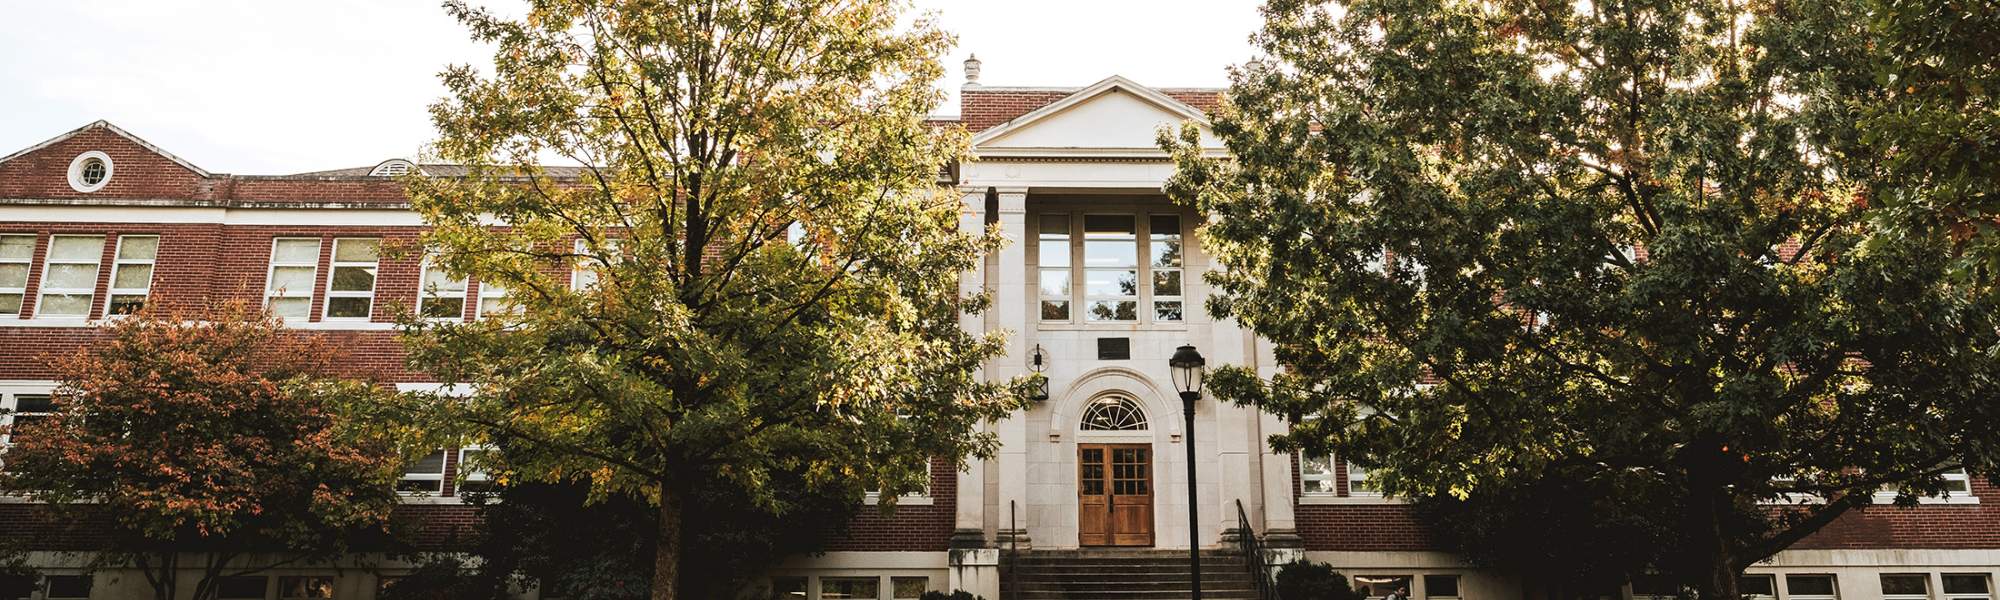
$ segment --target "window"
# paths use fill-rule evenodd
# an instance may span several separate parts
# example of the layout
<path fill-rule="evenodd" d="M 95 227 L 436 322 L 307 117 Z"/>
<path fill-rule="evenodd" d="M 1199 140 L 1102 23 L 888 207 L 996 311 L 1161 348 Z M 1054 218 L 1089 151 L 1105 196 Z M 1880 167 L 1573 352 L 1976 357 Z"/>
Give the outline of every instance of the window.
<path fill-rule="evenodd" d="M 1400 596 L 1407 598 L 1409 594 L 1409 587 L 1412 577 L 1408 575 L 1355 575 L 1353 579 L 1355 591 L 1359 592 L 1365 597 L 1373 599 L 1385 598 L 1392 594 L 1401 591 Z"/>
<path fill-rule="evenodd" d="M 1301 493 L 1305 495 L 1316 495 L 1331 496 L 1339 494 L 1336 488 L 1337 476 L 1332 458 L 1326 455 L 1312 455 L 1300 454 L 1299 461 Z"/>
<path fill-rule="evenodd" d="M 1992 600 L 1991 583 L 1989 575 L 1980 573 L 1961 574 L 1946 573 L 1942 575 L 1942 587 L 1946 600 Z"/>
<path fill-rule="evenodd" d="M 463 319 L 468 285 L 466 278 L 453 276 L 435 265 L 426 262 L 422 272 L 418 305 L 419 315 L 427 319 L 456 320 Z"/>
<path fill-rule="evenodd" d="M 1459 589 L 1459 576 L 1447 574 L 1423 575 L 1425 598 L 1436 600 L 1456 600 L 1461 597 Z"/>
<path fill-rule="evenodd" d="M 329 599 L 334 598 L 334 579 L 329 576 L 287 576 L 279 578 L 279 600 L 296 600 Z"/>
<path fill-rule="evenodd" d="M 1943 491 L 1937 495 L 1921 497 L 1919 501 L 1929 502 L 1934 501 L 1950 502 L 1956 500 L 1971 500 L 1971 479 L 1968 472 L 1962 467 L 1946 471 L 1941 474 L 1943 481 Z M 1888 502 L 1898 495 L 1900 486 L 1893 484 L 1889 484 L 1877 491 L 1876 502 Z"/>
<path fill-rule="evenodd" d="M 160 237 L 153 235 L 127 235 L 119 237 L 115 254 L 114 267 L 110 288 L 107 314 L 116 315 L 132 314 L 143 308 L 148 297 Z"/>
<path fill-rule="evenodd" d="M 114 171 L 114 165 L 107 154 L 100 151 L 89 151 L 78 155 L 69 166 L 67 174 L 68 184 L 76 191 L 82 193 L 90 193 L 101 190 L 108 182 Z"/>
<path fill-rule="evenodd" d="M 1175 215 L 1151 215 L 1149 226 L 1150 233 L 1149 248 L 1151 259 L 1152 303 L 1155 321 L 1181 321 L 1183 317 L 1183 251 L 1179 217 Z"/>
<path fill-rule="evenodd" d="M 571 276 L 571 289 L 580 291 L 589 289 L 595 286 L 601 277 L 601 271 L 605 266 L 597 260 L 596 255 L 582 238 L 574 242 L 574 263 Z M 617 262 L 621 256 L 620 244 L 618 239 L 607 239 L 602 242 L 602 256 L 613 262 Z"/>
<path fill-rule="evenodd" d="M 895 577 L 891 578 L 892 586 L 892 599 L 899 600 L 911 599 L 910 600 L 920 599 L 928 587 L 928 579 L 923 577 Z"/>
<path fill-rule="evenodd" d="M 396 488 L 398 492 L 421 494 L 438 494 L 442 492 L 444 473 L 445 454 L 443 450 L 438 450 L 424 456 L 405 468 L 404 473 L 397 483 Z"/>
<path fill-rule="evenodd" d="M 44 597 L 49 600 L 82 600 L 89 599 L 93 582 L 90 575 L 50 575 L 45 578 Z"/>
<path fill-rule="evenodd" d="M 513 315 L 521 312 L 520 306 L 510 300 L 508 290 L 500 284 L 482 281 L 480 285 L 478 313 L 479 317 L 484 318 L 494 315 L 503 314 Z"/>
<path fill-rule="evenodd" d="M 1796 575 L 1786 575 L 1786 597 L 1790 600 L 1833 600 L 1838 597 L 1836 584 L 1833 575 Z"/>
<path fill-rule="evenodd" d="M 1346 464 L 1349 496 L 1380 496 L 1381 492 L 1378 484 L 1371 476 L 1369 470 L 1350 462 Z"/>
<path fill-rule="evenodd" d="M 1086 306 L 1086 321 L 1137 321 L 1139 267 L 1135 219 L 1134 215 L 1086 215 L 1084 219 L 1084 251 Z"/>
<path fill-rule="evenodd" d="M 36 308 L 37 316 L 50 317 L 85 318 L 89 316 L 92 307 L 104 240 L 102 236 L 57 235 L 52 237 L 41 285 L 41 296 Z"/>
<path fill-rule="evenodd" d="M 7 444 L 11 445 L 17 440 L 22 438 L 24 432 L 32 434 L 32 429 L 47 421 L 57 410 L 51 396 L 47 394 L 12 394 L 11 413 L 8 417 Z"/>
<path fill-rule="evenodd" d="M 320 251 L 320 241 L 316 239 L 274 238 L 269 272 L 267 276 L 266 308 L 285 319 L 307 319 L 310 313 Z"/>
<path fill-rule="evenodd" d="M 1777 597 L 1774 576 L 1770 575 L 1752 575 L 1740 576 L 1738 583 L 1740 592 L 1749 600 L 1773 600 Z"/>
<path fill-rule="evenodd" d="M 821 600 L 850 599 L 861 599 L 874 600 L 880 598 L 880 580 L 876 577 L 821 577 Z"/>
<path fill-rule="evenodd" d="M 1968 471 L 1961 467 L 1947 472 L 1943 474 L 1945 491 L 1952 495 L 1969 495 L 1971 491 L 1970 484 L 1971 480 Z"/>
<path fill-rule="evenodd" d="M 1068 214 L 1048 214 L 1040 216 L 1040 230 L 1038 246 L 1039 286 L 1041 321 L 1066 321 L 1070 320 L 1071 290 L 1070 220 Z"/>
<path fill-rule="evenodd" d="M 0 315 L 18 315 L 21 310 L 36 242 L 36 237 L 32 235 L 0 235 Z"/>
<path fill-rule="evenodd" d="M 231 576 L 218 578 L 216 585 L 217 592 L 216 600 L 264 600 L 267 596 L 267 577 L 261 576 Z"/>
<path fill-rule="evenodd" d="M 1088 431 L 1141 431 L 1149 429 L 1146 417 L 1133 400 L 1125 396 L 1113 395 L 1094 400 L 1085 410 L 1082 420 L 1082 429 Z"/>
<path fill-rule="evenodd" d="M 807 578 L 797 576 L 781 576 L 771 578 L 772 598 L 782 600 L 803 600 L 807 598 Z"/>
<path fill-rule="evenodd" d="M 324 318 L 366 320 L 372 315 L 372 302 L 380 251 L 380 240 L 373 238 L 339 238 L 334 240 L 332 260 Z"/>
<path fill-rule="evenodd" d="M 486 492 L 491 491 L 492 485 L 490 476 L 480 458 L 491 449 L 481 446 L 469 446 L 458 450 L 457 464 L 460 480 L 455 490 L 458 494 Z"/>
<path fill-rule="evenodd" d="M 1929 580 L 1928 574 L 1915 573 L 1917 574 L 1883 574 L 1879 576 L 1884 600 L 1929 600 L 1928 584 Z"/>

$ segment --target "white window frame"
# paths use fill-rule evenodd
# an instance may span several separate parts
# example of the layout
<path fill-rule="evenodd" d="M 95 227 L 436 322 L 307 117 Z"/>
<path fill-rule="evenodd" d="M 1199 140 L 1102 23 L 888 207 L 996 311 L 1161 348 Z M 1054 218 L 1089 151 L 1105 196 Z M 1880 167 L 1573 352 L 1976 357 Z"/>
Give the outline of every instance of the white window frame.
<path fill-rule="evenodd" d="M 930 577 L 919 575 L 895 575 L 889 577 L 890 583 L 885 590 L 891 600 L 905 600 L 918 599 L 922 597 L 922 592 L 932 591 L 930 581 Z M 912 580 L 917 580 L 922 582 L 923 590 L 916 596 L 896 596 L 896 583 L 900 581 L 909 581 Z"/>
<path fill-rule="evenodd" d="M 594 264 L 595 260 L 589 257 L 589 249 L 585 239 L 579 238 L 573 242 L 574 256 L 571 272 L 570 287 L 572 291 L 585 291 L 594 287 L 602 276 L 594 270 L 602 266 Z M 616 263 L 622 259 L 620 240 L 616 238 L 607 238 L 602 240 L 602 247 L 606 253 L 611 255 L 611 262 Z"/>
<path fill-rule="evenodd" d="M 1369 476 L 1369 470 L 1361 467 L 1349 461 L 1344 463 L 1346 474 L 1344 481 L 1348 497 L 1359 498 L 1383 498 L 1384 494 L 1380 490 L 1361 490 L 1356 487 L 1357 483 L 1365 484 L 1373 479 Z"/>
<path fill-rule="evenodd" d="M 396 492 L 403 496 L 434 497 L 443 495 L 445 474 L 452 452 L 440 448 L 432 450 L 424 455 L 427 459 L 432 453 L 438 455 L 438 467 L 436 472 L 420 471 L 412 470 L 414 464 L 401 468 L 396 485 Z M 420 490 L 409 490 L 403 489 L 403 482 L 420 481 L 435 483 L 434 489 Z"/>
<path fill-rule="evenodd" d="M 47 600 L 88 600 L 90 594 L 95 593 L 95 583 L 93 574 L 87 573 L 43 573 L 43 580 L 37 587 L 41 597 Z M 86 596 L 57 596 L 50 593 L 54 577 L 76 577 L 85 582 Z"/>
<path fill-rule="evenodd" d="M 1187 234 L 1189 218 L 1181 211 L 1149 206 L 1106 208 L 1055 205 L 1044 211 L 1031 212 L 1031 280 L 1025 283 L 1033 287 L 1033 319 L 1046 327 L 1114 328 L 1140 325 L 1173 328 L 1184 327 L 1195 307 L 1190 289 L 1194 269 L 1191 263 L 1193 238 Z M 1129 217 L 1133 219 L 1132 241 L 1135 253 L 1133 265 L 1092 268 L 1088 262 L 1088 220 L 1092 217 Z M 1177 296 L 1155 296 L 1154 291 L 1153 239 L 1152 222 L 1153 217 L 1173 217 L 1181 229 L 1171 234 L 1181 241 L 1180 266 L 1159 268 L 1180 272 L 1181 295 Z M 1067 237 L 1068 265 L 1042 265 L 1042 222 L 1043 218 L 1057 218 L 1068 224 Z M 1130 296 L 1090 295 L 1089 282 L 1092 271 L 1122 271 L 1130 269 L 1136 273 L 1135 294 Z M 1134 302 L 1134 320 L 1093 320 L 1090 315 L 1092 302 Z M 1069 292 L 1065 297 L 1042 294 L 1042 273 L 1064 270 L 1069 273 Z M 1042 304 L 1046 302 L 1067 302 L 1069 307 L 1067 319 L 1042 319 Z M 1180 301 L 1182 318 L 1176 320 L 1158 319 L 1157 301 Z"/>
<path fill-rule="evenodd" d="M 1841 594 L 1839 578 L 1833 574 L 1823 573 L 1794 573 L 1781 576 L 1779 580 L 1784 587 L 1781 591 L 1782 596 L 1787 600 L 1837 600 Z M 1791 581 L 1795 577 L 1801 577 L 1826 578 L 1832 586 L 1832 594 L 1802 594 L 1794 592 L 1790 589 Z"/>
<path fill-rule="evenodd" d="M 521 307 L 510 300 L 510 291 L 503 285 L 481 281 L 479 285 L 477 303 L 475 310 L 477 318 L 484 319 L 496 313 L 518 314 L 522 311 Z M 505 303 L 510 306 L 504 310 L 498 309 L 489 310 L 488 302 Z"/>
<path fill-rule="evenodd" d="M 1077 276 L 1076 270 L 1075 227 L 1074 217 L 1068 212 L 1058 213 L 1039 213 L 1036 218 L 1036 278 L 1033 283 L 1038 300 L 1035 306 L 1035 314 L 1038 321 L 1050 323 L 1073 323 L 1077 315 L 1078 304 L 1076 300 Z M 1059 266 L 1042 264 L 1041 250 L 1043 245 L 1042 219 L 1057 218 L 1065 225 L 1062 242 L 1066 260 Z M 1046 275 L 1059 272 L 1066 278 L 1065 295 L 1045 295 L 1042 290 L 1042 280 Z M 1060 319 L 1044 318 L 1043 306 L 1044 302 L 1062 302 L 1064 306 L 1064 317 Z"/>
<path fill-rule="evenodd" d="M 0 409 L 5 409 L 6 413 L 0 415 L 0 426 L 10 427 L 7 431 L 0 434 L 0 458 L 4 458 L 4 451 L 13 445 L 11 426 L 13 425 L 21 396 L 47 397 L 53 398 L 54 384 L 39 386 L 24 386 L 0 388 Z M 35 412 L 27 415 L 49 415 L 54 413 Z"/>
<path fill-rule="evenodd" d="M 1426 600 L 1461 600 L 1464 596 L 1464 579 L 1461 575 L 1454 573 L 1423 573 L 1417 575 L 1413 582 L 1421 582 L 1423 590 L 1420 597 Z M 1454 587 L 1458 588 L 1458 594 L 1448 596 L 1435 594 L 1430 588 L 1430 579 L 1448 577 L 1454 580 Z M 1417 595 L 1417 591 L 1413 589 L 1412 594 Z"/>
<path fill-rule="evenodd" d="M 1878 574 L 1878 582 L 1882 582 L 1891 577 L 1906 578 L 1912 578 L 1923 582 L 1924 591 L 1920 594 L 1889 594 L 1884 585 L 1883 600 L 1931 600 L 1934 587 L 1930 574 L 1918 572 L 1884 572 Z"/>
<path fill-rule="evenodd" d="M 460 447 L 453 458 L 456 471 L 456 480 L 453 491 L 453 496 L 464 496 L 464 482 L 491 483 L 491 475 L 483 469 L 472 469 L 466 466 L 467 452 L 476 453 L 491 452 L 498 449 L 494 446 L 475 444 Z"/>
<path fill-rule="evenodd" d="M 30 233 L 26 234 L 18 234 L 9 233 L 0 234 L 0 238 L 27 238 L 29 252 L 25 257 L 15 258 L 0 257 L 0 264 L 15 264 L 22 265 L 22 279 L 19 286 L 0 286 L 0 295 L 16 295 L 20 297 L 20 301 L 13 312 L 0 312 L 0 316 L 13 316 L 18 317 L 20 313 L 18 306 L 25 305 L 27 298 L 26 292 L 28 280 L 32 271 L 35 251 L 40 241 L 38 235 Z"/>
<path fill-rule="evenodd" d="M 291 596 L 285 595 L 288 591 L 285 582 L 290 579 L 323 579 L 330 580 L 333 588 L 333 594 L 330 598 L 340 598 L 338 578 L 331 575 L 315 574 L 301 574 L 297 575 L 285 575 L 277 577 L 278 582 L 277 597 L 281 600 L 316 600 L 308 596 Z"/>
<path fill-rule="evenodd" d="M 307 306 L 304 314 L 297 317 L 309 321 L 313 312 L 310 306 L 314 299 L 318 274 L 318 261 L 325 251 L 325 243 L 321 238 L 298 237 L 273 237 L 267 267 L 267 275 L 264 295 L 265 299 L 264 304 L 265 309 L 270 310 L 274 299 L 304 298 Z M 303 267 L 311 269 L 313 283 L 305 286 L 303 290 L 286 289 L 282 290 L 272 289 L 275 282 L 275 271 L 281 267 Z M 280 243 L 287 241 L 311 241 L 314 245 L 313 257 L 310 263 L 280 262 L 277 252 Z"/>
<path fill-rule="evenodd" d="M 380 254 L 382 241 L 380 237 L 335 237 L 330 248 L 328 276 L 325 285 L 325 301 L 322 308 L 321 317 L 323 321 L 354 322 L 366 322 L 371 320 L 373 315 L 375 290 L 379 287 L 381 258 Z M 337 274 L 342 267 L 351 268 L 366 268 L 373 269 L 374 273 L 369 289 L 365 291 L 337 291 L 333 289 L 337 278 Z M 377 248 L 377 258 L 373 261 L 339 261 L 339 248 L 342 242 L 371 241 L 375 243 Z M 331 314 L 336 298 L 367 298 L 369 308 L 366 315 L 359 317 L 336 317 Z"/>
<path fill-rule="evenodd" d="M 1773 594 L 1744 594 L 1748 600 L 1776 600 L 1778 590 L 1777 575 L 1766 573 L 1744 573 L 1739 578 L 1739 592 L 1741 587 L 1741 581 L 1745 579 L 1754 578 L 1762 578 L 1770 580 L 1770 584 L 1769 588 Z"/>
<path fill-rule="evenodd" d="M 1339 475 L 1336 461 L 1332 455 L 1314 456 L 1302 452 L 1297 455 L 1300 483 L 1300 496 L 1326 498 L 1339 496 Z M 1325 466 L 1325 471 L 1308 470 L 1310 463 L 1317 461 Z M 1323 483 L 1327 488 L 1323 491 L 1315 491 L 1311 489 L 1313 483 Z"/>
<path fill-rule="evenodd" d="M 1939 585 L 1937 589 L 1945 600 L 1990 600 L 1994 599 L 1993 578 L 1990 573 L 1972 572 L 1945 572 L 1939 574 Z M 1976 594 L 1968 593 L 1958 593 L 1950 592 L 1944 584 L 1944 579 L 1948 577 L 1974 577 L 1980 579 L 1985 588 L 1985 592 Z"/>
<path fill-rule="evenodd" d="M 51 236 L 45 255 L 41 280 L 34 312 L 36 318 L 80 320 L 88 320 L 96 311 L 96 292 L 97 283 L 103 276 L 103 245 L 106 235 L 72 234 L 57 234 Z M 57 264 L 70 265 L 90 264 L 93 268 L 90 288 L 54 288 L 49 285 L 49 273 Z M 98 240 L 98 253 L 89 263 L 78 261 L 59 261 L 55 255 L 57 240 L 64 238 L 93 238 Z M 71 296 L 81 295 L 89 298 L 85 311 L 82 315 L 70 314 L 50 315 L 45 309 L 49 295 Z"/>
<path fill-rule="evenodd" d="M 1947 486 L 1957 485 L 1964 488 L 1963 492 L 1946 490 L 1942 495 L 1921 496 L 1916 498 L 1918 504 L 1979 504 L 1979 498 L 1972 494 L 1971 477 L 1966 469 L 1960 467 L 1941 474 Z M 1875 504 L 1892 504 L 1900 491 L 1894 486 L 1885 486 L 1876 491 L 1872 499 Z"/>
<path fill-rule="evenodd" d="M 928 457 L 923 460 L 925 476 L 925 481 L 923 489 L 901 495 L 897 499 L 897 504 L 904 506 L 924 506 L 933 504 L 933 499 L 931 495 L 931 481 L 933 465 L 933 461 Z M 863 505 L 879 505 L 881 501 L 881 490 L 877 489 L 864 490 Z"/>
<path fill-rule="evenodd" d="M 469 290 L 469 279 L 462 277 L 449 280 L 456 283 L 456 297 L 459 302 L 458 316 L 453 317 L 432 317 L 426 315 L 425 310 L 427 301 L 443 301 L 452 297 L 444 294 L 434 294 L 428 281 L 433 272 L 448 278 L 453 277 L 437 266 L 433 261 L 426 259 L 420 269 L 418 284 L 417 316 L 427 321 L 463 321 L 467 312 L 467 298 Z"/>
<path fill-rule="evenodd" d="M 1073 305 L 1073 309 L 1081 308 L 1080 314 L 1073 314 L 1072 318 L 1079 319 L 1088 324 L 1107 325 L 1130 324 L 1152 322 L 1141 308 L 1150 308 L 1148 301 L 1149 249 L 1146 223 L 1148 214 L 1141 210 L 1127 213 L 1105 212 L 1081 213 L 1078 223 L 1083 226 L 1076 229 L 1078 235 L 1074 235 L 1072 261 L 1079 265 L 1083 276 L 1080 281 L 1082 301 L 1080 305 Z M 1093 267 L 1088 263 L 1089 232 L 1088 221 L 1090 217 L 1123 217 L 1132 219 L 1133 225 L 1130 234 L 1134 260 L 1128 265 Z M 1089 292 L 1091 272 L 1123 272 L 1129 269 L 1133 274 L 1135 287 L 1133 295 L 1093 295 Z M 1099 301 L 1115 303 L 1132 302 L 1134 318 L 1130 320 L 1114 319 L 1093 320 L 1090 315 L 1092 305 Z M 1077 281 L 1073 281 L 1072 295 L 1076 295 Z"/>
<path fill-rule="evenodd" d="M 113 254 L 113 270 L 109 279 L 105 312 L 107 316 L 123 316 L 113 312 L 116 301 L 122 296 L 139 296 L 141 309 L 150 299 L 151 282 L 157 273 L 156 266 L 161 236 L 154 234 L 135 234 L 133 235 L 119 235 Z M 145 266 L 148 270 L 145 288 L 118 288 L 119 275 L 126 267 Z M 129 239 L 148 238 L 154 240 L 153 255 L 143 258 L 125 258 L 123 252 Z"/>
<path fill-rule="evenodd" d="M 1189 307 L 1186 300 L 1188 290 L 1187 269 L 1188 258 L 1187 245 L 1188 236 L 1184 235 L 1185 227 L 1180 213 L 1155 212 L 1143 214 L 1147 224 L 1146 255 L 1141 259 L 1146 265 L 1145 279 L 1142 283 L 1143 291 L 1150 296 L 1146 303 L 1153 322 L 1164 323 L 1180 323 L 1186 321 Z M 1167 237 L 1180 244 L 1180 255 L 1173 266 L 1161 266 L 1154 263 L 1153 257 L 1154 251 L 1153 244 L 1167 241 L 1162 237 Z M 1172 272 L 1178 280 L 1179 294 L 1161 296 L 1156 288 L 1158 274 L 1162 272 Z M 1159 307 L 1162 302 L 1174 302 L 1180 304 L 1179 317 L 1172 319 L 1162 319 L 1159 315 Z M 1165 234 L 1152 230 L 1153 218 L 1173 218 L 1176 227 L 1175 231 Z"/>

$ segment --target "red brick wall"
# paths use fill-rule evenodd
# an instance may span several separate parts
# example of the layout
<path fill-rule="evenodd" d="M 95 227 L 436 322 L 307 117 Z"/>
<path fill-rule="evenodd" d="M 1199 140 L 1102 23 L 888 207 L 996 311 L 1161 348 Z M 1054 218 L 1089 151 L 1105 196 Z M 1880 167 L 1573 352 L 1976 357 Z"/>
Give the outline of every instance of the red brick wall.
<path fill-rule="evenodd" d="M 898 504 L 891 514 L 884 514 L 875 506 L 866 506 L 849 524 L 848 536 L 829 544 L 828 551 L 946 551 L 954 527 L 957 477 L 953 463 L 943 460 L 933 460 L 931 464 L 931 505 Z"/>
<path fill-rule="evenodd" d="M 126 199 L 210 199 L 214 182 L 120 135 L 102 127 L 86 130 L 70 138 L 4 162 L 0 162 L 0 197 L 47 199 L 85 198 Z M 76 192 L 68 183 L 68 166 L 78 155 L 91 150 L 101 151 L 111 158 L 112 174 L 104 188 L 88 194 Z"/>

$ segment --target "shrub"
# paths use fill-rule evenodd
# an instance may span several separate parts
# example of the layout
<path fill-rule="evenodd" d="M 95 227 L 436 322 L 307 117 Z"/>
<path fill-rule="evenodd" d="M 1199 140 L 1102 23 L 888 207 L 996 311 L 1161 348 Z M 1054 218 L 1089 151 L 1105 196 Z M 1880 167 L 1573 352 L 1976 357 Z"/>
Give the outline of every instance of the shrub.
<path fill-rule="evenodd" d="M 920 600 L 985 600 L 980 596 L 976 596 L 963 590 L 955 590 L 949 594 L 939 591 L 928 591 L 920 596 Z"/>
<path fill-rule="evenodd" d="M 1281 600 L 1362 600 L 1362 596 L 1351 588 L 1346 578 L 1325 563 L 1316 563 L 1300 559 L 1284 565 L 1278 570 L 1276 577 L 1276 593 Z"/>

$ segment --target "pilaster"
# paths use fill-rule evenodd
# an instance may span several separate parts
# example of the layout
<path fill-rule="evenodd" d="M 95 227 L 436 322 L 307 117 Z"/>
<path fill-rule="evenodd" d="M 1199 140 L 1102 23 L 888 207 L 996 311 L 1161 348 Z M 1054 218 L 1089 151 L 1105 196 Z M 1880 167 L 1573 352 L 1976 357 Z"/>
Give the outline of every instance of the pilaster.
<path fill-rule="evenodd" d="M 983 459 L 969 458 L 964 469 L 958 472 L 954 526 L 951 544 L 953 548 L 981 548 L 990 545 L 984 528 L 986 501 L 986 468 Z M 986 189 L 969 187 L 962 188 L 961 231 L 976 235 L 985 230 Z M 963 297 L 983 292 L 987 273 L 983 261 L 961 276 L 958 290 Z M 981 315 L 960 315 L 961 327 L 970 332 L 982 332 L 986 330 L 986 323 Z M 981 373 L 981 377 L 990 376 L 991 372 Z"/>
<path fill-rule="evenodd" d="M 1026 246 L 1031 239 L 1026 222 L 1027 188 L 997 188 L 997 224 L 1007 243 L 999 250 L 995 271 L 988 274 L 989 289 L 994 295 L 990 324 L 992 329 L 1007 332 L 1006 356 L 988 363 L 988 375 L 995 380 L 1007 380 L 1027 374 L 1027 362 L 1034 330 L 1028 319 L 1028 266 L 1026 262 Z M 1002 531 L 995 541 L 1003 545 L 1031 546 L 1026 532 L 1029 528 L 1028 481 L 1028 431 L 1026 411 L 1015 413 L 996 425 L 1002 445 L 997 454 L 999 487 L 995 507 L 1004 518 L 1012 506 L 1016 516 L 1014 523 L 1000 523 Z"/>

